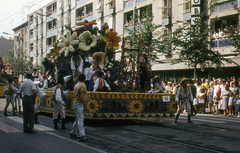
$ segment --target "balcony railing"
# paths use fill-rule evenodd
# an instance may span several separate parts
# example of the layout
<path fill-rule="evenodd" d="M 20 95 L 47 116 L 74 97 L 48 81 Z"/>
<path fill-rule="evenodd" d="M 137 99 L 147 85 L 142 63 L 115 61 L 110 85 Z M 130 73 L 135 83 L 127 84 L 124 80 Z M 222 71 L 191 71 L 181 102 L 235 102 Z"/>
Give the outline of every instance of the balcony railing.
<path fill-rule="evenodd" d="M 217 48 L 222 47 L 233 46 L 228 43 L 229 41 L 230 43 L 230 39 L 217 39 L 213 41 L 212 49 L 213 48 Z"/>
<path fill-rule="evenodd" d="M 93 19 L 93 15 L 92 15 L 85 17 L 80 20 L 77 20 L 76 23 L 83 22 L 85 20 L 92 21 Z"/>
<path fill-rule="evenodd" d="M 29 27 L 30 29 L 35 28 L 33 27 L 37 24 L 35 23 L 32 23 L 32 25 L 31 23 Z"/>
<path fill-rule="evenodd" d="M 50 46 L 46 48 L 47 53 L 50 53 L 50 49 L 54 47 L 52 46 Z"/>
<path fill-rule="evenodd" d="M 57 16 L 57 12 L 52 13 L 49 17 L 48 15 L 47 20 L 51 19 Z"/>
<path fill-rule="evenodd" d="M 35 39 L 33 37 L 30 37 L 29 41 L 31 42 Z"/>
<path fill-rule="evenodd" d="M 33 56 L 34 54 L 33 50 L 32 52 L 31 50 L 29 53 L 30 56 Z"/>
<path fill-rule="evenodd" d="M 239 2 L 239 0 L 233 0 L 233 1 L 221 3 L 220 4 L 216 4 L 216 5 L 212 7 L 212 12 L 217 12 L 229 9 L 233 9 L 233 5 L 231 4 L 232 2 L 236 5 L 238 6 Z"/>
<path fill-rule="evenodd" d="M 57 33 L 57 28 L 54 29 L 47 32 L 47 36 L 52 35 L 56 33 Z"/>
<path fill-rule="evenodd" d="M 77 6 L 82 5 L 83 4 L 89 1 L 90 0 L 81 0 L 77 1 L 76 7 Z"/>
<path fill-rule="evenodd" d="M 132 7 L 134 5 L 135 1 L 136 0 L 132 0 L 124 3 L 124 8 Z"/>
<path fill-rule="evenodd" d="M 141 3 L 146 1 L 148 0 L 137 0 L 137 3 Z"/>

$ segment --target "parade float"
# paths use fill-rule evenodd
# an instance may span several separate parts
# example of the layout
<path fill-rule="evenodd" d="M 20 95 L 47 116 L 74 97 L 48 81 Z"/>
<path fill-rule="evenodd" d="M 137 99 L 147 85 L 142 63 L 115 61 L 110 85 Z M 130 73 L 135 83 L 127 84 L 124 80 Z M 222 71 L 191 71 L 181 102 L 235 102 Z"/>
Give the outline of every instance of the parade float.
<path fill-rule="evenodd" d="M 69 31 L 63 36 L 59 37 L 59 39 L 53 46 L 49 55 L 56 61 L 54 62 L 59 74 L 66 75 L 72 74 L 68 65 L 62 63 L 67 62 L 75 62 L 73 56 L 80 56 L 84 59 L 84 53 L 89 52 L 91 53 L 93 58 L 99 58 L 99 63 L 105 71 L 110 73 L 109 79 L 113 88 L 116 87 L 113 91 L 107 92 L 101 92 L 87 91 L 87 102 L 90 108 L 91 112 L 84 111 L 84 117 L 88 119 L 97 119 L 101 120 L 106 119 L 129 119 L 152 118 L 173 118 L 176 111 L 175 96 L 174 94 L 164 93 L 148 93 L 140 89 L 140 75 L 141 71 L 139 58 L 140 59 L 142 52 L 140 47 L 141 43 L 139 38 L 138 48 L 134 49 L 138 51 L 136 63 L 128 54 L 131 50 L 125 47 L 125 39 L 118 36 L 118 33 L 113 29 L 109 29 L 108 24 L 104 23 L 100 30 L 96 27 L 92 26 L 97 23 L 93 21 L 88 22 L 88 20 L 77 24 L 79 27 L 74 31 L 68 27 Z M 40 99 L 38 96 L 38 104 L 40 112 L 50 113 L 54 112 L 52 99 L 53 93 L 53 88 L 43 92 L 47 94 L 47 99 Z M 73 105 L 74 101 L 74 92 L 69 90 L 69 94 L 66 98 L 66 116 L 75 116 Z M 51 71 L 51 65 L 47 62 L 51 60 L 45 60 L 43 63 L 48 71 Z M 118 62 L 113 58 L 117 52 L 121 53 L 121 58 Z M 118 46 L 120 41 L 122 41 L 122 47 Z M 121 48 L 121 51 L 116 51 L 120 49 Z"/>
<path fill-rule="evenodd" d="M 0 97 L 4 97 L 5 95 L 3 94 L 3 90 L 4 90 L 6 83 L 7 85 L 7 80 L 8 78 L 13 76 L 14 74 L 14 69 L 12 65 L 8 63 L 4 64 L 3 65 L 3 61 L 0 55 Z"/>

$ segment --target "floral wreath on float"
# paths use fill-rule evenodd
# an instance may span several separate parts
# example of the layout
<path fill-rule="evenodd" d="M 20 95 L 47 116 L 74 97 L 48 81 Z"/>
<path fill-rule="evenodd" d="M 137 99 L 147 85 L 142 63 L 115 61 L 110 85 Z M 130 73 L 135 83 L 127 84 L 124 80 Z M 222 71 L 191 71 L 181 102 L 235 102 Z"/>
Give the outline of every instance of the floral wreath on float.
<path fill-rule="evenodd" d="M 103 59 L 104 60 L 103 69 L 106 71 L 110 71 L 113 80 L 117 79 L 117 75 L 116 72 L 118 68 L 118 62 L 114 61 L 113 59 L 114 53 L 115 55 L 115 50 L 119 49 L 119 42 L 121 41 L 121 37 L 117 36 L 119 34 L 113 29 L 109 29 L 109 27 L 107 23 L 103 24 L 100 31 L 96 26 L 94 27 L 92 26 L 97 24 L 95 20 L 88 22 L 90 21 L 84 20 L 86 21 L 77 23 L 77 28 L 73 31 L 70 26 L 65 26 L 68 30 L 66 34 L 59 37 L 56 43 L 54 43 L 53 47 L 50 51 L 50 55 L 54 60 L 55 58 L 55 65 L 59 68 L 60 63 L 66 61 L 63 59 L 66 59 L 70 57 L 74 54 L 75 55 L 77 54 L 82 56 L 83 57 L 86 52 L 88 52 L 92 54 L 92 55 L 97 53 L 100 54 L 104 54 Z"/>

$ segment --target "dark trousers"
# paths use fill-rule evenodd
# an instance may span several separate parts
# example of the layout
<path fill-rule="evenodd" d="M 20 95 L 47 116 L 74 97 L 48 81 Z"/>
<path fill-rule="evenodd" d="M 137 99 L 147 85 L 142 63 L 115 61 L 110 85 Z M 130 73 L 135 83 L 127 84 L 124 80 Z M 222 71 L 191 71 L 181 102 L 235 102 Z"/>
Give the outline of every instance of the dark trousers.
<path fill-rule="evenodd" d="M 34 100 L 34 96 L 24 96 L 23 99 L 23 127 L 24 131 L 26 131 L 30 129 L 33 129 L 34 127 L 34 116 L 35 118 L 34 107 L 35 102 Z"/>
<path fill-rule="evenodd" d="M 85 84 L 87 88 L 88 91 L 89 88 L 89 83 L 90 81 L 89 80 L 85 80 Z"/>

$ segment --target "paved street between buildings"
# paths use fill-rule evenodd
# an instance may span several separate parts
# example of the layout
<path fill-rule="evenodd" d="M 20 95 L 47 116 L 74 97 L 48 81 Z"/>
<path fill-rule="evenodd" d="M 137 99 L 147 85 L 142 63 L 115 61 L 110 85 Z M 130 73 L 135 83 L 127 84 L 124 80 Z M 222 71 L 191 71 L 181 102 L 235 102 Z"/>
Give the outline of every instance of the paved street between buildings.
<path fill-rule="evenodd" d="M 121 153 L 136 153 L 140 152 L 165 153 L 187 153 L 201 153 L 205 152 L 222 153 L 224 152 L 235 153 L 239 152 L 240 148 L 240 118 L 235 118 L 218 115 L 220 116 L 215 116 L 208 114 L 199 114 L 192 118 L 193 124 L 187 124 L 187 114 L 181 114 L 177 125 L 171 124 L 175 119 L 165 119 L 161 120 L 157 119 L 145 120 L 123 121 L 124 120 L 114 121 L 101 121 L 85 120 L 86 126 L 85 124 L 86 136 L 90 139 L 85 142 L 80 142 L 78 139 L 70 138 L 70 132 L 74 118 L 68 118 L 67 130 L 53 130 L 53 123 L 51 115 L 43 114 L 39 114 L 39 120 L 41 124 L 35 125 L 35 128 L 38 132 L 34 134 L 29 134 L 23 133 L 23 125 L 22 114 L 17 113 L 17 116 L 12 116 L 11 110 L 11 106 L 9 106 L 8 113 L 9 116 L 4 117 L 3 112 L 5 104 L 5 99 L 0 99 L 0 151 L 3 153 L 11 153 L 15 152 L 20 153 L 38 153 L 67 152 L 96 153 L 100 152 Z M 60 122 L 58 127 L 61 127 Z"/>

